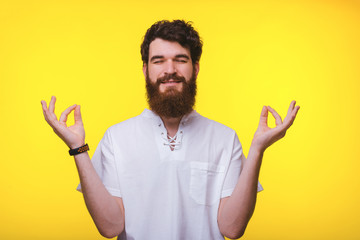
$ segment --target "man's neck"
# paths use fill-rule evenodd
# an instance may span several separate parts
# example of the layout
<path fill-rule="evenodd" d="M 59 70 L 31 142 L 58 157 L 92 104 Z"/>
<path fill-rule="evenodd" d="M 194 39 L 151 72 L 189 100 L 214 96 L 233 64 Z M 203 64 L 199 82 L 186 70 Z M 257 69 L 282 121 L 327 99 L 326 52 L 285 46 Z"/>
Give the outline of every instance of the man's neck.
<path fill-rule="evenodd" d="M 168 118 L 160 116 L 164 124 L 167 131 L 167 133 L 170 137 L 174 137 L 178 130 L 180 122 L 182 117 L 176 118 Z"/>

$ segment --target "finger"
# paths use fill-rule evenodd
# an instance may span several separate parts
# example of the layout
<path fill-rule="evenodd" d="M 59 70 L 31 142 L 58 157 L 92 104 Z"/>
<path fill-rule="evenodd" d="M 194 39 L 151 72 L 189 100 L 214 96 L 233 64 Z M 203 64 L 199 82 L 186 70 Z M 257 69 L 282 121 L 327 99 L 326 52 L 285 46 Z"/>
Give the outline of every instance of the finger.
<path fill-rule="evenodd" d="M 46 103 L 43 99 L 41 102 L 44 116 L 46 121 L 50 124 L 50 120 L 54 120 L 54 117 L 56 120 L 56 116 L 52 116 L 56 114 L 52 114 L 50 113 Z"/>
<path fill-rule="evenodd" d="M 48 108 L 47 107 L 46 101 L 42 100 L 41 102 L 42 106 L 43 114 L 46 121 L 54 130 L 56 132 L 55 128 L 56 128 L 57 119 L 55 114 L 54 113 L 50 113 Z"/>
<path fill-rule="evenodd" d="M 296 108 L 295 106 L 291 113 L 287 115 L 286 119 L 287 123 L 286 124 L 287 128 L 291 126 L 293 123 L 300 108 L 300 106 L 296 106 Z M 285 123 L 285 120 L 284 121 Z"/>
<path fill-rule="evenodd" d="M 291 117 L 291 125 L 293 123 L 300 108 L 300 106 L 296 106 L 292 112 Z"/>
<path fill-rule="evenodd" d="M 54 122 L 58 122 L 58 118 L 55 113 L 55 109 L 56 97 L 54 96 L 52 96 L 51 101 L 50 100 L 47 112 L 47 115 L 49 120 Z"/>
<path fill-rule="evenodd" d="M 282 124 L 282 119 L 280 115 L 272 108 L 269 106 L 268 107 L 268 108 L 272 115 L 274 116 L 275 120 L 276 126 L 278 126 Z"/>
<path fill-rule="evenodd" d="M 47 122 L 48 122 L 48 117 L 47 114 L 48 116 L 48 111 L 46 101 L 42 100 L 41 103 L 44 117 Z"/>
<path fill-rule="evenodd" d="M 294 110 L 293 109 L 293 113 L 295 116 L 295 118 L 300 108 L 300 106 L 296 106 Z"/>
<path fill-rule="evenodd" d="M 47 118 L 47 113 L 48 111 L 46 101 L 42 100 L 41 102 L 43 113 L 46 120 Z"/>
<path fill-rule="evenodd" d="M 56 98 L 57 97 L 53 96 L 52 95 L 51 100 L 49 104 L 49 111 L 50 113 L 54 113 L 55 107 Z"/>
<path fill-rule="evenodd" d="M 288 123 L 289 122 L 291 118 L 292 112 L 294 109 L 294 107 L 296 103 L 296 101 L 292 101 L 290 104 L 290 106 L 289 106 L 287 114 L 284 120 L 284 124 L 286 122 L 287 125 Z"/>
<path fill-rule="evenodd" d="M 77 105 L 74 112 L 74 116 L 75 124 L 82 124 L 82 118 L 80 109 L 80 105 Z"/>
<path fill-rule="evenodd" d="M 290 104 L 287 114 L 288 115 L 290 116 L 292 112 L 294 109 L 294 107 L 296 103 L 296 101 L 292 101 Z"/>
<path fill-rule="evenodd" d="M 49 104 L 49 107 L 47 113 L 48 119 L 52 121 L 57 121 L 57 117 L 55 113 L 54 114 L 55 106 L 56 98 L 57 97 L 53 96 L 52 95 L 51 100 Z"/>
<path fill-rule="evenodd" d="M 66 125 L 67 118 L 71 111 L 73 111 L 76 107 L 77 105 L 75 104 L 69 107 L 65 110 L 62 113 L 60 117 L 59 121 L 61 124 L 65 124 Z"/>
<path fill-rule="evenodd" d="M 267 125 L 268 115 L 268 108 L 265 106 L 263 106 L 260 117 L 260 125 L 264 125 L 263 124 Z"/>
<path fill-rule="evenodd" d="M 47 110 L 47 106 L 46 101 L 42 100 L 41 103 L 43 111 Z"/>

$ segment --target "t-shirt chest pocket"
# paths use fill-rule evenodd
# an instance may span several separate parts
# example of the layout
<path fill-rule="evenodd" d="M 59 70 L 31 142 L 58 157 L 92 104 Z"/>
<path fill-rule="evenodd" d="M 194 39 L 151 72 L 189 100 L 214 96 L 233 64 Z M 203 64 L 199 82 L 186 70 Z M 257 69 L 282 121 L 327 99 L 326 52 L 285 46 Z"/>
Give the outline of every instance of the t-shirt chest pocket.
<path fill-rule="evenodd" d="M 189 193 L 192 198 L 199 204 L 206 205 L 211 205 L 215 203 L 219 199 L 221 194 L 222 180 L 224 179 L 225 167 L 221 165 L 218 165 L 206 162 L 190 162 L 190 172 L 191 170 L 190 179 L 190 184 Z"/>

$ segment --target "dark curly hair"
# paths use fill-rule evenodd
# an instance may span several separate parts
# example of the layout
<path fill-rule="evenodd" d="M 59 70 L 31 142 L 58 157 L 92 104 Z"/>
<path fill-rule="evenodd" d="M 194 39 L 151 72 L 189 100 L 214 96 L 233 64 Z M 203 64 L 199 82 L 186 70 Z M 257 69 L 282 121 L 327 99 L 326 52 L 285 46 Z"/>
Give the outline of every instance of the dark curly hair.
<path fill-rule="evenodd" d="M 199 61 L 202 53 L 202 47 L 203 43 L 199 36 L 198 32 L 191 26 L 192 22 L 186 22 L 183 20 L 176 20 L 170 21 L 166 20 L 162 20 L 155 23 L 148 29 L 144 37 L 144 39 L 141 45 L 141 52 L 143 64 L 147 64 L 149 56 L 149 47 L 151 42 L 157 38 L 169 41 L 178 42 L 182 46 L 189 49 L 190 51 L 192 62 L 194 64 Z"/>

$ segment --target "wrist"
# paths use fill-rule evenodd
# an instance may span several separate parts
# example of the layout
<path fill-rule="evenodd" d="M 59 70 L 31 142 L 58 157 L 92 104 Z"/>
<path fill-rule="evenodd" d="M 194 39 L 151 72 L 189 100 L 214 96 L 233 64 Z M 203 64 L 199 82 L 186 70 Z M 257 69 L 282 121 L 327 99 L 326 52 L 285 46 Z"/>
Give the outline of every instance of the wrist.
<path fill-rule="evenodd" d="M 68 145 L 69 148 L 71 149 L 75 149 L 80 147 L 84 145 L 85 145 L 85 141 L 80 142 L 74 143 Z"/>
<path fill-rule="evenodd" d="M 88 144 L 85 144 L 77 148 L 71 148 L 69 151 L 69 153 L 71 156 L 76 155 L 89 151 L 89 147 Z"/>
<path fill-rule="evenodd" d="M 249 152 L 253 152 L 259 155 L 261 155 L 265 152 L 266 148 L 266 147 L 261 146 L 261 145 L 256 143 L 256 142 L 253 141 L 251 144 L 249 151 Z"/>
<path fill-rule="evenodd" d="M 262 162 L 264 151 L 255 146 L 251 146 L 248 154 L 246 163 L 250 163 L 249 164 L 254 166 L 259 169 L 262 163 Z"/>

